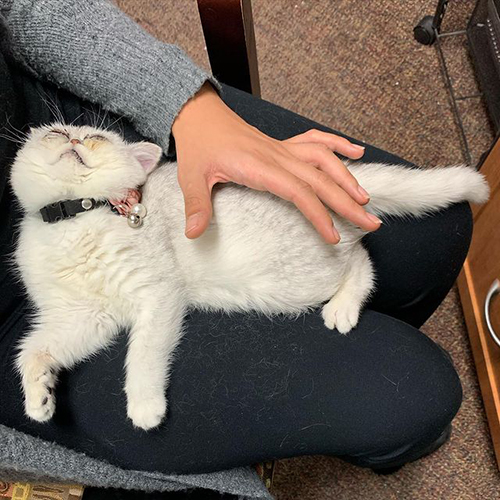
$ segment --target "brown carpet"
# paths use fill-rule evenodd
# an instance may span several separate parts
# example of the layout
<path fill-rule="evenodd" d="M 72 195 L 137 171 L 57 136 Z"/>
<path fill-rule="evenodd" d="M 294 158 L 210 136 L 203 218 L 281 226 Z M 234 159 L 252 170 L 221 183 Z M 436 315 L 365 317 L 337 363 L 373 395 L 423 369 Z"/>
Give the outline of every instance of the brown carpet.
<path fill-rule="evenodd" d="M 263 97 L 318 121 L 425 166 L 463 162 L 461 144 L 439 67 L 436 51 L 413 42 L 412 28 L 423 15 L 433 14 L 437 0 L 404 1 L 380 0 L 376 2 L 340 0 L 252 0 Z M 424 331 L 450 351 L 460 374 L 464 390 L 464 403 L 456 420 L 451 441 L 432 456 L 409 465 L 393 476 L 380 477 L 332 458 L 312 457 L 284 460 L 278 463 L 273 492 L 278 500 L 375 500 L 500 499 L 500 478 L 495 461 L 457 292 L 453 290 L 439 309 L 424 327 Z M 195 1 L 163 0 L 118 0 L 120 7 L 160 39 L 182 46 L 196 62 L 207 67 L 207 59 Z M 463 37 L 447 39 L 443 45 L 457 93 L 465 96 L 477 92 Z M 461 103 L 465 125 L 475 159 L 487 147 L 492 137 L 481 101 L 477 99 Z M 463 0 L 450 3 L 444 29 L 463 29 L 475 2 Z"/>

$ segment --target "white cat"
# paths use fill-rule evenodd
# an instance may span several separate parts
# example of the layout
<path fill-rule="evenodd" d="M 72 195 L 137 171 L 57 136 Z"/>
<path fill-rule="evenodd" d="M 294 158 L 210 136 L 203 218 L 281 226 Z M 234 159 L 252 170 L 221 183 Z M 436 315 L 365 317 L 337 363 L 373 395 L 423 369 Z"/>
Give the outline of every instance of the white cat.
<path fill-rule="evenodd" d="M 108 345 L 123 327 L 130 329 L 125 388 L 129 416 L 135 426 L 148 430 L 160 424 L 167 410 L 166 391 L 174 350 L 182 335 L 183 318 L 188 308 L 257 311 L 267 314 L 283 313 L 296 315 L 328 300 L 322 312 L 327 327 L 345 333 L 356 326 L 361 308 L 374 286 L 374 272 L 368 255 L 361 243 L 364 232 L 333 213 L 332 217 L 343 239 L 337 246 L 326 245 L 293 204 L 266 193 L 229 184 L 214 191 L 214 218 L 206 234 L 193 241 L 184 236 L 184 207 L 175 164 L 166 164 L 154 171 L 162 151 L 152 143 L 127 144 L 115 133 L 92 128 L 56 124 L 33 129 L 13 164 L 11 179 L 13 189 L 25 212 L 15 258 L 24 283 L 37 309 L 32 328 L 21 341 L 17 364 L 22 380 L 27 416 L 41 422 L 51 419 L 55 408 L 55 387 L 58 371 L 72 366 Z M 420 170 L 388 165 L 355 163 L 348 167 L 372 197 L 367 209 L 374 214 L 421 215 L 459 201 L 484 202 L 488 196 L 488 185 L 480 174 L 466 167 Z M 51 223 L 43 222 L 40 208 L 57 201 L 79 199 L 110 200 L 123 198 L 129 189 L 144 185 L 142 203 L 148 210 L 140 228 L 130 228 L 127 218 L 114 214 L 108 205 L 94 208 L 69 219 Z"/>

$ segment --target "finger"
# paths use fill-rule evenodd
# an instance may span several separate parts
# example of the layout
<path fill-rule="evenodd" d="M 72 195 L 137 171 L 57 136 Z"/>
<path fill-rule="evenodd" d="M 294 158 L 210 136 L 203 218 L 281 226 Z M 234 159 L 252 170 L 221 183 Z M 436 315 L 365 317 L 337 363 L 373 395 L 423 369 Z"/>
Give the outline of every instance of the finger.
<path fill-rule="evenodd" d="M 197 238 L 205 231 L 209 224 L 212 215 L 211 192 L 207 184 L 207 180 L 201 172 L 194 169 L 184 172 L 179 169 L 178 180 L 184 197 L 186 222 L 185 234 L 188 238 L 193 239 Z"/>
<path fill-rule="evenodd" d="M 355 144 L 345 138 L 332 133 L 324 132 L 316 129 L 312 129 L 302 134 L 298 135 L 286 140 L 283 142 L 296 143 L 317 143 L 326 145 L 331 150 L 339 153 L 351 159 L 360 159 L 364 154 L 365 150 L 364 146 Z"/>
<path fill-rule="evenodd" d="M 374 231 L 380 227 L 381 221 L 375 216 L 367 212 L 327 174 L 321 170 L 315 168 L 311 165 L 294 159 L 286 159 L 285 160 L 286 168 L 289 172 L 298 177 L 310 186 L 318 197 L 335 212 L 366 231 Z"/>
<path fill-rule="evenodd" d="M 265 190 L 293 203 L 313 225 L 327 243 L 335 244 L 340 241 L 340 237 L 333 224 L 332 217 L 309 185 L 286 170 L 278 166 L 261 165 L 255 167 L 254 173 L 258 179 L 257 182 L 249 182 L 247 185 L 256 189 Z"/>
<path fill-rule="evenodd" d="M 369 195 L 363 187 L 359 185 L 356 179 L 344 164 L 327 146 L 320 144 L 303 143 L 301 144 L 292 144 L 288 145 L 289 151 L 302 161 L 318 166 L 323 171 L 329 175 L 334 181 L 356 201 L 363 205 L 369 202 Z"/>

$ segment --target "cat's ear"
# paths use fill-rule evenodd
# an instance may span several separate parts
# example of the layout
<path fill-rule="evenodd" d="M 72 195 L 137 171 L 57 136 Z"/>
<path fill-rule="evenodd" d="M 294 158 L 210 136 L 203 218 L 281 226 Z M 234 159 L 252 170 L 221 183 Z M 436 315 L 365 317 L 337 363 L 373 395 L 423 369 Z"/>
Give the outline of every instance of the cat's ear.
<path fill-rule="evenodd" d="M 129 146 L 132 156 L 137 159 L 144 169 L 147 174 L 148 174 L 157 166 L 159 161 L 162 154 L 162 149 L 158 146 L 152 143 L 148 142 L 140 142 L 132 144 Z"/>

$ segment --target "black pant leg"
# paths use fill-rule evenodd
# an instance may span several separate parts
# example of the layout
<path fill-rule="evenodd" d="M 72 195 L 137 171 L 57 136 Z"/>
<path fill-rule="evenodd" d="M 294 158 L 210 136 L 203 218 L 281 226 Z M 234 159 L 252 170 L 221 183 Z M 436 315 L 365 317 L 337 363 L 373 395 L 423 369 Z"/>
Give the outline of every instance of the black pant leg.
<path fill-rule="evenodd" d="M 321 317 L 316 311 L 294 321 L 276 318 L 272 320 L 253 314 L 192 313 L 187 319 L 185 335 L 178 349 L 168 393 L 170 408 L 164 424 L 150 432 L 134 430 L 126 415 L 126 403 L 123 391 L 123 369 L 127 343 L 126 335 L 122 335 L 114 346 L 68 372 L 63 372 L 57 388 L 57 410 L 53 420 L 45 424 L 29 421 L 23 414 L 21 389 L 11 363 L 15 341 L 26 326 L 26 316 L 21 314 L 17 322 L 11 324 L 8 332 L 1 331 L 0 372 L 3 404 L 0 408 L 0 423 L 109 461 L 126 468 L 181 473 L 205 472 L 252 464 L 258 461 L 310 454 L 323 454 L 346 457 L 364 466 L 392 464 L 399 459 L 417 458 L 440 434 L 456 414 L 461 402 L 461 385 L 451 362 L 439 347 L 421 332 L 397 320 L 372 311 L 365 311 L 357 328 L 345 336 L 325 328 Z"/>

